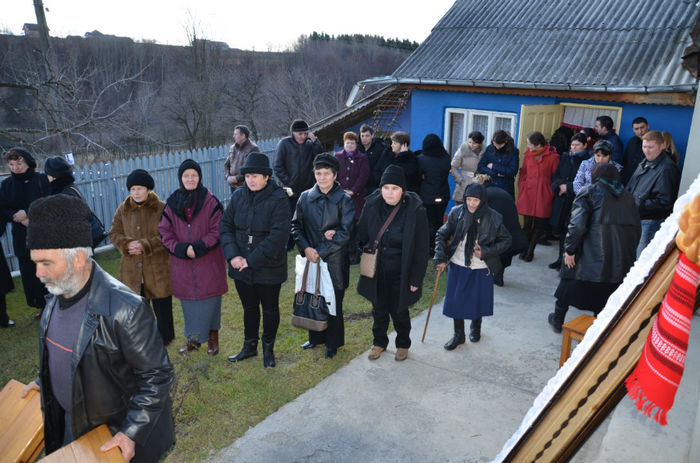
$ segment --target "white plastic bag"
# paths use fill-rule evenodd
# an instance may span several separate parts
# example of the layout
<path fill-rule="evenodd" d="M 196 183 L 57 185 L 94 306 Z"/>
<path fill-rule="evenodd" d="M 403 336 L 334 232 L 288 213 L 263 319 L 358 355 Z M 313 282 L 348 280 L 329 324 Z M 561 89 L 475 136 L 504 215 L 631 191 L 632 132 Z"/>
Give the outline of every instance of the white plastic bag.
<path fill-rule="evenodd" d="M 330 315 L 336 316 L 336 307 L 334 290 L 333 285 L 328 268 L 327 263 L 320 259 L 321 276 L 320 285 L 320 292 L 326 302 Z M 295 283 L 295 293 L 301 289 L 304 270 L 306 265 L 307 259 L 301 255 L 297 255 L 295 267 L 296 278 Z M 304 291 L 314 294 L 315 290 L 316 278 L 317 264 L 310 263 L 307 279 L 307 286 Z"/>

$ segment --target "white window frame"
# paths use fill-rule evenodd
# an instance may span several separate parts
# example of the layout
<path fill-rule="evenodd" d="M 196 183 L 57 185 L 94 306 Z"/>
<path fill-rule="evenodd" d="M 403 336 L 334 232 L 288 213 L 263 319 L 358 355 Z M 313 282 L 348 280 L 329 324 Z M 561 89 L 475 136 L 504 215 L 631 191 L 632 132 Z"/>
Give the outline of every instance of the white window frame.
<path fill-rule="evenodd" d="M 495 130 L 495 118 L 498 117 L 511 120 L 511 126 L 508 132 L 514 137 L 517 120 L 517 114 L 513 113 L 463 108 L 449 107 L 445 109 L 445 114 L 443 136 L 443 143 L 448 152 L 451 148 L 450 143 L 452 137 L 451 126 L 452 114 L 462 114 L 464 117 L 464 123 L 463 132 L 466 136 L 473 130 L 472 125 L 472 116 L 488 116 L 488 132 L 483 134 L 485 138 L 485 143 L 488 144 Z M 450 154 L 452 155 L 466 139 L 459 142 L 459 145 Z"/>

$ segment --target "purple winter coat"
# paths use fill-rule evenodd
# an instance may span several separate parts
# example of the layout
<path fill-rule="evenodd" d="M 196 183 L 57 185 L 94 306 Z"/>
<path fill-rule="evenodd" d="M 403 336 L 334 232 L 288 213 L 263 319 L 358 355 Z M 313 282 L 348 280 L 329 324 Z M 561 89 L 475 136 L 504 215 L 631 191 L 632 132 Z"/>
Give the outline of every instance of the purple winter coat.
<path fill-rule="evenodd" d="M 219 202 L 211 192 L 207 192 L 207 196 L 201 208 L 189 224 L 174 213 L 170 207 L 166 205 L 158 228 L 161 235 L 163 244 L 170 253 L 170 272 L 173 290 L 173 294 L 178 298 L 186 300 L 199 300 L 222 295 L 227 292 L 226 265 L 219 239 L 219 225 L 222 214 L 222 208 Z M 196 254 L 194 259 L 187 258 L 186 251 L 188 244 L 193 244 Z"/>
<path fill-rule="evenodd" d="M 342 188 L 354 192 L 351 197 L 355 210 L 355 219 L 358 221 L 365 201 L 365 189 L 370 176 L 370 166 L 369 159 L 365 153 L 357 151 L 352 156 L 348 156 L 345 150 L 340 150 L 335 155 L 341 165 L 337 176 L 337 180 Z"/>

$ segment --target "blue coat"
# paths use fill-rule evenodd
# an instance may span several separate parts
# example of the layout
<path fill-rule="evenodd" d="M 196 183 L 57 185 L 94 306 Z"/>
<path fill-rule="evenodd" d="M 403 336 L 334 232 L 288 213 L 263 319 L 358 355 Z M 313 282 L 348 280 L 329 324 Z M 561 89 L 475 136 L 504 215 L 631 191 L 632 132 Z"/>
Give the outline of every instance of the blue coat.
<path fill-rule="evenodd" d="M 487 174 L 491 177 L 492 183 L 504 189 L 514 196 L 514 179 L 518 171 L 519 163 L 519 150 L 516 148 L 507 153 L 497 149 L 491 144 L 487 148 L 478 165 L 477 172 Z M 491 168 L 486 167 L 489 163 L 493 163 Z"/>

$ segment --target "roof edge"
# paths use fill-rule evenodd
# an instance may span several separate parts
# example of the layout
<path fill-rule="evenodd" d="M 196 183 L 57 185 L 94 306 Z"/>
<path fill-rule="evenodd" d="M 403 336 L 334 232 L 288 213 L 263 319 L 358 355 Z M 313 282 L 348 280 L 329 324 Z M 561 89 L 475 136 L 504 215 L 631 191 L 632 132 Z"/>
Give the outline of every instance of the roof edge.
<path fill-rule="evenodd" d="M 524 89 L 581 91 L 596 92 L 619 93 L 659 93 L 682 92 L 697 92 L 698 83 L 683 84 L 660 86 L 616 87 L 617 86 L 591 85 L 552 84 L 528 82 L 500 82 L 477 80 L 426 79 L 422 78 L 404 78 L 388 76 L 375 77 L 358 82 L 359 85 L 381 85 L 402 84 L 425 85 L 444 85 L 455 86 Z"/>

